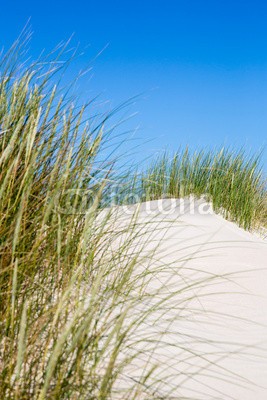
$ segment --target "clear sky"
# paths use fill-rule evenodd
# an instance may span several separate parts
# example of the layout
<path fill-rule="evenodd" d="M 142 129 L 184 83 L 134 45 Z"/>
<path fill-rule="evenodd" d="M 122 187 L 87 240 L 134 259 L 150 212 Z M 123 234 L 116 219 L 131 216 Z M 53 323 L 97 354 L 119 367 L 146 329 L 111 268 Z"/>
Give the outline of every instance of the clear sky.
<path fill-rule="evenodd" d="M 143 142 L 154 139 L 142 147 L 142 157 L 165 148 L 173 150 L 188 143 L 193 148 L 202 146 L 207 147 L 226 145 L 238 147 L 244 146 L 249 150 L 256 151 L 267 144 L 267 1 L 191 0 L 136 0 L 132 1 L 122 0 L 99 1 L 83 0 L 33 0 L 10 0 L 2 2 L 0 12 L 0 32 L 1 44 L 8 47 L 16 37 L 30 16 L 34 34 L 31 45 L 31 53 L 35 56 L 44 48 L 51 49 L 60 41 L 75 33 L 74 42 L 80 41 L 82 49 L 90 45 L 75 67 L 85 67 L 96 54 L 108 44 L 108 46 L 92 64 L 93 69 L 88 80 L 80 88 L 84 97 L 102 93 L 102 98 L 111 100 L 113 106 L 135 95 L 142 94 L 130 111 L 139 113 L 126 125 L 134 130 L 138 127 L 137 135 Z M 264 161 L 266 167 L 267 157 L 265 150 Z"/>

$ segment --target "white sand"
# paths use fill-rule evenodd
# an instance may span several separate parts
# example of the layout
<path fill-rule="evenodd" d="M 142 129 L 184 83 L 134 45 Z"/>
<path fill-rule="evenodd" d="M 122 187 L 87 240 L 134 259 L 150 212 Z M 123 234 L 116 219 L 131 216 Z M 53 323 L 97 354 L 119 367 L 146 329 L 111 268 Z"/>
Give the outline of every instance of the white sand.
<path fill-rule="evenodd" d="M 164 272 L 159 272 L 154 275 L 149 284 L 151 291 L 163 285 L 165 293 L 174 293 L 164 305 L 164 315 L 160 312 L 149 319 L 140 329 L 140 335 L 161 338 L 162 342 L 153 354 L 153 361 L 158 363 L 156 374 L 160 381 L 158 389 L 162 399 L 210 399 L 267 400 L 267 242 L 210 212 L 209 206 L 200 201 L 195 202 L 194 208 L 187 199 L 182 207 L 178 200 L 164 200 L 141 204 L 138 222 L 150 222 L 143 227 L 147 243 L 143 252 L 157 245 L 153 267 L 167 265 Z M 131 206 L 126 209 L 120 208 L 120 217 L 116 220 L 120 226 L 131 218 L 136 206 Z M 141 371 L 147 360 L 144 354 L 136 362 Z"/>

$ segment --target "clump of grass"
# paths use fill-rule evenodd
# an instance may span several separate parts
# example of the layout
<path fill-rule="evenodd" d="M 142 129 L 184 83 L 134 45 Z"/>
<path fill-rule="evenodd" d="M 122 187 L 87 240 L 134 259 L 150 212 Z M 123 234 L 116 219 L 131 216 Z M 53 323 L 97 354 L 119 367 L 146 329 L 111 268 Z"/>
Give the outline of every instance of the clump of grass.
<path fill-rule="evenodd" d="M 0 341 L 0 397 L 7 399 L 106 399 L 110 397 L 118 377 L 134 357 L 123 353 L 126 339 L 145 316 L 145 311 L 129 322 L 128 316 L 135 304 L 141 302 L 146 295 L 144 288 L 146 271 L 133 279 L 133 273 L 141 258 L 138 254 L 129 256 L 127 251 L 135 235 L 133 231 L 134 221 L 124 228 L 129 237 L 114 249 L 110 246 L 118 234 L 112 231 L 109 213 L 96 224 L 107 185 L 110 179 L 112 159 L 99 165 L 104 138 L 104 124 L 108 116 L 103 116 L 92 127 L 86 116 L 88 105 L 79 107 L 66 99 L 66 92 L 62 96 L 59 87 L 51 85 L 51 76 L 60 71 L 62 63 L 39 61 L 27 67 L 20 64 L 21 42 L 17 42 L 4 58 L 1 65 L 0 86 L 0 239 L 1 262 L 0 285 L 1 336 Z M 137 398 L 134 387 L 141 384 L 132 382 L 126 389 L 126 395 L 132 392 L 132 398 Z M 56 58 L 64 54 L 65 47 L 60 46 Z"/>
<path fill-rule="evenodd" d="M 139 188 L 142 198 L 147 200 L 158 199 L 164 197 L 183 197 L 191 195 L 198 197 L 205 195 L 208 200 L 212 201 L 215 211 L 223 213 L 224 216 L 236 222 L 245 229 L 249 229 L 260 224 L 266 224 L 266 186 L 260 166 L 260 157 L 247 157 L 244 151 L 235 152 L 228 149 L 223 149 L 219 151 L 199 151 L 191 154 L 187 148 L 183 151 L 177 152 L 171 157 L 167 153 L 155 160 L 147 170 L 142 175 L 140 188 Z"/>

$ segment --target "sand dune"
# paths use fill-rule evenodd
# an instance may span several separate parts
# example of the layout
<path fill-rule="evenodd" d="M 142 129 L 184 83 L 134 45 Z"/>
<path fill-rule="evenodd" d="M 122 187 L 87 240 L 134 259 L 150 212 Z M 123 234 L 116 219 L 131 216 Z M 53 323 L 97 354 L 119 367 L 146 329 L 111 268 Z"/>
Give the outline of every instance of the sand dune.
<path fill-rule="evenodd" d="M 140 206 L 137 221 L 138 227 L 143 226 L 144 235 L 135 246 L 139 246 L 145 243 L 143 250 L 144 254 L 157 246 L 151 266 L 157 270 L 150 279 L 147 290 L 156 291 L 161 288 L 159 296 L 170 294 L 169 298 L 158 312 L 150 317 L 140 328 L 139 336 L 160 339 L 162 343 L 157 345 L 152 358 L 157 363 L 156 376 L 159 381 L 158 386 L 159 399 L 212 399 L 265 400 L 267 396 L 267 241 L 238 227 L 234 224 L 213 213 L 210 205 L 201 200 L 181 200 L 169 199 L 144 203 Z M 120 226 L 129 221 L 138 206 L 118 207 L 116 223 Z M 143 368 L 147 360 L 145 351 L 136 361 L 136 366 Z M 129 376 L 124 380 L 139 378 L 138 373 L 129 371 Z"/>

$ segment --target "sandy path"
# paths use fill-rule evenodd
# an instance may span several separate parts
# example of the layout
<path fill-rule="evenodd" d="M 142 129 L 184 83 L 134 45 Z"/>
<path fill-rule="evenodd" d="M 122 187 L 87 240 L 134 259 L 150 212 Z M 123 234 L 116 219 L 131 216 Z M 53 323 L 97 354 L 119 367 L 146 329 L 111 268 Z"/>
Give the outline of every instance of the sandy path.
<path fill-rule="evenodd" d="M 210 399 L 267 400 L 267 242 L 239 228 L 221 217 L 209 212 L 209 207 L 199 200 L 193 205 L 187 200 L 182 206 L 177 200 L 165 200 L 161 202 L 143 203 L 139 211 L 138 222 L 146 224 L 143 229 L 148 231 L 148 225 L 152 227 L 143 237 L 141 242 L 146 242 L 144 252 L 156 245 L 157 249 L 154 258 L 154 265 L 166 266 L 151 278 L 147 289 L 152 291 L 159 287 L 164 287 L 160 295 L 170 294 L 169 299 L 155 315 L 150 317 L 140 328 L 139 335 L 155 338 L 161 338 L 162 344 L 157 346 L 153 354 L 153 361 L 159 364 L 155 374 L 159 380 L 158 392 L 162 399 Z M 136 207 L 132 206 L 125 209 L 120 209 L 121 214 L 117 220 L 120 225 L 128 221 Z M 136 362 L 136 366 L 143 368 L 147 360 L 145 353 Z"/>

